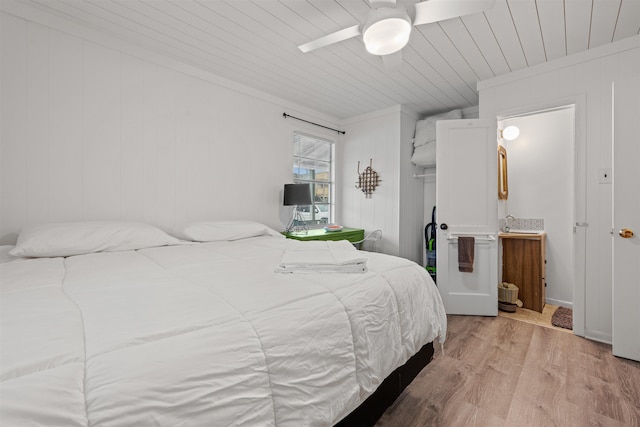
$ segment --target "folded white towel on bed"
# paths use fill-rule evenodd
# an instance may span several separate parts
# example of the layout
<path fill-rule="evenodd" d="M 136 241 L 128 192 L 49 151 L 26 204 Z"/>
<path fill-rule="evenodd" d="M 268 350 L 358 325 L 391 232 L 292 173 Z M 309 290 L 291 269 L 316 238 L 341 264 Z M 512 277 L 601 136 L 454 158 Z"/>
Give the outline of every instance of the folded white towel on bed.
<path fill-rule="evenodd" d="M 275 272 L 287 273 L 362 273 L 367 271 L 366 262 L 366 258 L 348 241 L 342 240 L 340 241 L 316 241 L 302 242 L 297 247 L 286 250 L 282 257 L 281 262 L 276 268 Z"/>
<path fill-rule="evenodd" d="M 360 263 L 360 264 L 340 266 L 320 266 L 316 265 L 314 266 L 290 266 L 280 265 L 274 270 L 278 273 L 304 273 L 308 274 L 329 273 L 364 273 L 368 271 L 365 263 Z"/>

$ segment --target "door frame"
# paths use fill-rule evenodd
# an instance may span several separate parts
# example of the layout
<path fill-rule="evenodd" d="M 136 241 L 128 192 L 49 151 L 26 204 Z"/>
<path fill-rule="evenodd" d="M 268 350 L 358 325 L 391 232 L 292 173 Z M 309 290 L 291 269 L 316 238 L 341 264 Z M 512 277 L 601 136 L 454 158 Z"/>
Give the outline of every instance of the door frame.
<path fill-rule="evenodd" d="M 496 118 L 499 121 L 515 117 L 522 117 L 546 110 L 550 110 L 568 106 L 574 106 L 574 139 L 573 144 L 574 158 L 574 229 L 573 248 L 574 270 L 573 297 L 573 334 L 585 337 L 586 321 L 586 240 L 587 229 L 583 226 L 575 227 L 577 223 L 586 224 L 587 186 L 587 152 L 586 148 L 587 142 L 587 123 L 586 119 L 587 105 L 586 93 L 557 99 L 551 101 L 532 104 L 516 108 L 509 108 L 497 111 Z"/>

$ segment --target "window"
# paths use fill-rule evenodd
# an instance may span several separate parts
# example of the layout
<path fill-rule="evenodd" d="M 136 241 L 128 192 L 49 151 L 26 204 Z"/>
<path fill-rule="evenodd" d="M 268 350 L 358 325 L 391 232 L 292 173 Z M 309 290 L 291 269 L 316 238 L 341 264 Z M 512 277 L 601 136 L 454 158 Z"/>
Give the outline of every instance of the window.
<path fill-rule="evenodd" d="M 298 209 L 304 221 L 310 228 L 319 227 L 332 222 L 333 202 L 333 142 L 327 140 L 295 132 L 294 136 L 293 165 L 293 183 L 309 183 L 311 186 L 313 205 L 307 206 L 299 206 Z"/>

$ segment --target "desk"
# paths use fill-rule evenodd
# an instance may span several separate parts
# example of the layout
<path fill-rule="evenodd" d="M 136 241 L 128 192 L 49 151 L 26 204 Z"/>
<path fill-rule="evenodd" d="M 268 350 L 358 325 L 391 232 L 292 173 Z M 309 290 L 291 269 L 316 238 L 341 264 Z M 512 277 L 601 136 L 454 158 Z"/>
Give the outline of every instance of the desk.
<path fill-rule="evenodd" d="M 351 242 L 357 242 L 364 239 L 364 229 L 344 227 L 341 231 L 326 232 L 323 228 L 317 229 L 312 229 L 305 233 L 281 232 L 285 237 L 302 241 L 321 240 L 328 241 L 347 240 Z"/>

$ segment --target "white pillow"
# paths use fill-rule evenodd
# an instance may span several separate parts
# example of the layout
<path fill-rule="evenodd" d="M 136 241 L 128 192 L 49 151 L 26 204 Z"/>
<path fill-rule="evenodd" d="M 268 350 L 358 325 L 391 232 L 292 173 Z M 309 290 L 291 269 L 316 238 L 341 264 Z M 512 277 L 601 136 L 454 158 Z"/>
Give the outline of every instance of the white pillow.
<path fill-rule="evenodd" d="M 257 222 L 244 220 L 234 220 L 232 221 L 204 221 L 191 223 L 178 232 L 178 236 L 185 239 L 200 242 L 223 241 L 230 241 L 266 235 L 284 237 L 283 235 L 263 224 Z"/>
<path fill-rule="evenodd" d="M 0 247 L 0 264 L 10 262 L 15 260 L 19 258 L 17 258 L 12 256 L 8 253 L 16 246 L 10 245 L 3 245 L 1 246 Z"/>
<path fill-rule="evenodd" d="M 437 142 L 432 142 L 416 147 L 415 147 L 413 155 L 411 159 L 412 163 L 418 166 L 430 167 L 436 165 L 436 146 Z"/>
<path fill-rule="evenodd" d="M 104 251 L 121 251 L 176 244 L 180 245 L 181 241 L 152 225 L 134 222 L 124 222 L 90 221 L 88 222 L 54 223 L 31 226 L 27 227 L 20 232 L 16 247 L 8 253 L 13 256 L 32 257 L 45 257 L 68 256 Z"/>
<path fill-rule="evenodd" d="M 436 122 L 440 120 L 445 120 L 462 119 L 462 112 L 460 109 L 456 109 L 449 112 L 443 113 L 437 115 L 431 116 L 417 122 L 414 140 L 414 148 L 436 140 Z"/>

